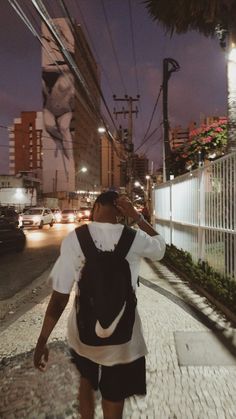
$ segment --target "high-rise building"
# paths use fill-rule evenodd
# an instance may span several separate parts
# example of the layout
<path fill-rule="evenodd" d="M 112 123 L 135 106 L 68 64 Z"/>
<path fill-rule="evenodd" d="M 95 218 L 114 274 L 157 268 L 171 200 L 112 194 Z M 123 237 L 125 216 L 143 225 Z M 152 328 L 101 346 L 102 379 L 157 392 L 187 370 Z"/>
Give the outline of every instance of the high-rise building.
<path fill-rule="evenodd" d="M 100 147 L 100 135 L 97 130 L 101 124 L 99 116 L 100 108 L 100 95 L 98 89 L 100 85 L 100 75 L 98 67 L 91 50 L 80 25 L 75 26 L 77 41 L 75 44 L 75 60 L 78 66 L 80 72 L 86 84 L 87 97 L 77 85 L 75 101 L 75 144 L 74 151 L 76 176 L 75 181 L 76 185 L 76 189 L 92 189 L 96 190 L 100 189 L 101 170 Z M 81 167 L 86 167 L 87 171 L 85 174 L 81 171 Z"/>
<path fill-rule="evenodd" d="M 31 172 L 40 179 L 42 175 L 42 157 L 43 159 L 42 150 L 42 112 L 28 111 L 24 112 L 21 112 L 21 117 L 14 119 L 13 125 L 9 129 L 9 175 L 16 175 L 21 172 Z"/>
<path fill-rule="evenodd" d="M 143 184 L 146 184 L 146 175 L 148 174 L 149 170 L 149 162 L 148 158 L 144 155 L 138 156 L 140 155 L 135 154 L 132 159 L 133 169 L 133 175 L 135 179 L 135 180 L 139 181 Z"/>
<path fill-rule="evenodd" d="M 71 194 L 78 190 L 91 190 L 100 186 L 100 165 L 99 154 L 100 148 L 98 132 L 98 118 L 100 107 L 98 91 L 99 81 L 98 69 L 91 51 L 80 26 L 75 25 L 72 32 L 69 22 L 64 18 L 53 19 L 53 21 L 67 50 L 75 62 L 80 75 L 80 81 L 72 72 L 58 46 L 44 23 L 42 27 L 42 38 L 45 48 L 42 49 L 42 61 L 43 95 L 44 99 L 43 110 L 44 129 L 43 148 L 47 149 L 43 159 L 43 189 L 45 193 L 52 193 L 56 196 L 59 193 L 63 192 Z M 86 173 L 80 170 L 86 166 Z"/>
<path fill-rule="evenodd" d="M 101 181 L 102 189 L 106 189 L 113 188 L 118 189 L 125 186 L 125 178 L 124 173 L 121 156 L 124 155 L 123 148 L 124 146 L 120 143 L 116 143 L 115 146 L 108 139 L 106 135 L 102 135 L 101 138 Z"/>
<path fill-rule="evenodd" d="M 189 136 L 190 132 L 196 128 L 196 122 L 190 122 L 189 126 L 186 128 L 184 128 L 180 125 L 179 125 L 174 128 L 170 130 L 170 145 L 172 150 L 173 150 L 189 141 Z"/>

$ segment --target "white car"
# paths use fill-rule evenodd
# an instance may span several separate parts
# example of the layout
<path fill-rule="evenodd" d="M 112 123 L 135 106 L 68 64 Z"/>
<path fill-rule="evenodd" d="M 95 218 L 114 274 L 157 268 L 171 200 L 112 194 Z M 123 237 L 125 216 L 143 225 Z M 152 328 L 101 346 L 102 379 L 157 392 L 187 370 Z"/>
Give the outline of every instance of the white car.
<path fill-rule="evenodd" d="M 77 215 L 76 210 L 70 209 L 64 209 L 61 214 L 61 223 L 75 223 L 77 220 Z"/>
<path fill-rule="evenodd" d="M 21 215 L 21 219 L 22 227 L 37 227 L 40 229 L 42 229 L 44 225 L 50 225 L 50 227 L 52 227 L 54 223 L 54 217 L 52 212 L 51 209 L 42 207 L 35 208 L 37 207 L 33 207 L 28 209 L 23 213 Z"/>

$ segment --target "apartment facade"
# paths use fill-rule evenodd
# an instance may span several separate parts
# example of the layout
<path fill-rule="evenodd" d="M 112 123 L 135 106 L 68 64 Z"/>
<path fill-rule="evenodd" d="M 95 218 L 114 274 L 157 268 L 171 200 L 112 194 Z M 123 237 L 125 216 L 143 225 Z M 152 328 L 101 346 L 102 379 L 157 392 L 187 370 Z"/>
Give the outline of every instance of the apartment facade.
<path fill-rule="evenodd" d="M 125 165 L 124 158 L 124 148 L 123 144 L 119 143 L 115 143 L 115 147 L 111 141 L 109 141 L 106 135 L 102 135 L 101 140 L 101 183 L 102 189 L 120 189 L 121 187 L 125 187 L 126 179 Z"/>
<path fill-rule="evenodd" d="M 146 184 L 146 175 L 148 175 L 149 171 L 149 162 L 148 158 L 144 155 L 142 155 L 134 154 L 133 159 L 132 157 L 133 171 L 133 175 L 135 179 L 143 184 Z"/>
<path fill-rule="evenodd" d="M 190 133 L 192 130 L 196 129 L 196 122 L 190 122 L 188 126 L 189 127 L 184 128 L 180 125 L 177 126 L 170 130 L 169 137 L 170 135 L 170 145 L 172 150 L 173 150 L 184 144 L 188 143 L 189 139 Z"/>
<path fill-rule="evenodd" d="M 31 172 L 37 178 L 41 179 L 42 177 L 43 151 L 42 153 L 42 112 L 28 111 L 24 112 L 21 112 L 21 117 L 14 119 L 13 125 L 9 129 L 9 175 L 16 175 L 21 172 Z"/>

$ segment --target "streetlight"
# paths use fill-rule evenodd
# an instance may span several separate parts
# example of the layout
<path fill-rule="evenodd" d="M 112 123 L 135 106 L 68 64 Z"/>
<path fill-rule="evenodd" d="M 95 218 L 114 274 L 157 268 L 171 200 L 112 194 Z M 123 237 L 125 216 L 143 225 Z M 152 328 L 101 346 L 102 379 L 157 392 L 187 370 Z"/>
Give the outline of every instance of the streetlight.
<path fill-rule="evenodd" d="M 236 133 L 235 135 L 236 125 L 235 117 L 236 109 L 236 104 L 235 99 L 236 93 L 236 45 L 235 40 L 232 33 L 232 39 L 230 39 L 228 51 L 229 51 L 228 56 L 227 67 L 228 89 L 228 138 L 227 151 L 228 153 L 236 151 Z"/>
<path fill-rule="evenodd" d="M 236 63 L 236 48 L 235 44 L 232 44 L 232 47 L 230 52 L 229 53 L 229 54 L 228 58 L 230 62 L 231 61 L 235 63 Z"/>
<path fill-rule="evenodd" d="M 149 211 L 150 211 L 151 204 L 150 200 L 151 202 L 151 177 L 150 175 L 146 175 L 145 177 L 146 181 L 146 200 Z"/>
<path fill-rule="evenodd" d="M 78 171 L 83 173 L 87 172 L 88 168 L 87 170 L 87 167 L 83 167 Z"/>
<path fill-rule="evenodd" d="M 101 133 L 105 133 L 106 131 L 105 127 L 102 127 L 102 126 L 98 128 L 98 132 Z"/>

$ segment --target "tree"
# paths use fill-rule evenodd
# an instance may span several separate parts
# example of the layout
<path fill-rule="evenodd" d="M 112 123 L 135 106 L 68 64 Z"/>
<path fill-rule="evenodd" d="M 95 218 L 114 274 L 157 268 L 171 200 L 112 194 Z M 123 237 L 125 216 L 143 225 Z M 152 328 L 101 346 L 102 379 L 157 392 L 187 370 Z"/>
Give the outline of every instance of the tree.
<path fill-rule="evenodd" d="M 151 17 L 162 24 L 171 35 L 185 33 L 191 30 L 195 30 L 207 36 L 213 36 L 217 35 L 219 39 L 221 47 L 226 48 L 229 53 L 233 48 L 236 52 L 236 0 L 147 0 L 143 0 Z M 227 148 L 228 152 L 236 151 L 236 80 L 235 76 L 236 72 L 236 58 L 232 59 L 229 55 L 227 68 L 228 90 L 228 141 Z"/>

